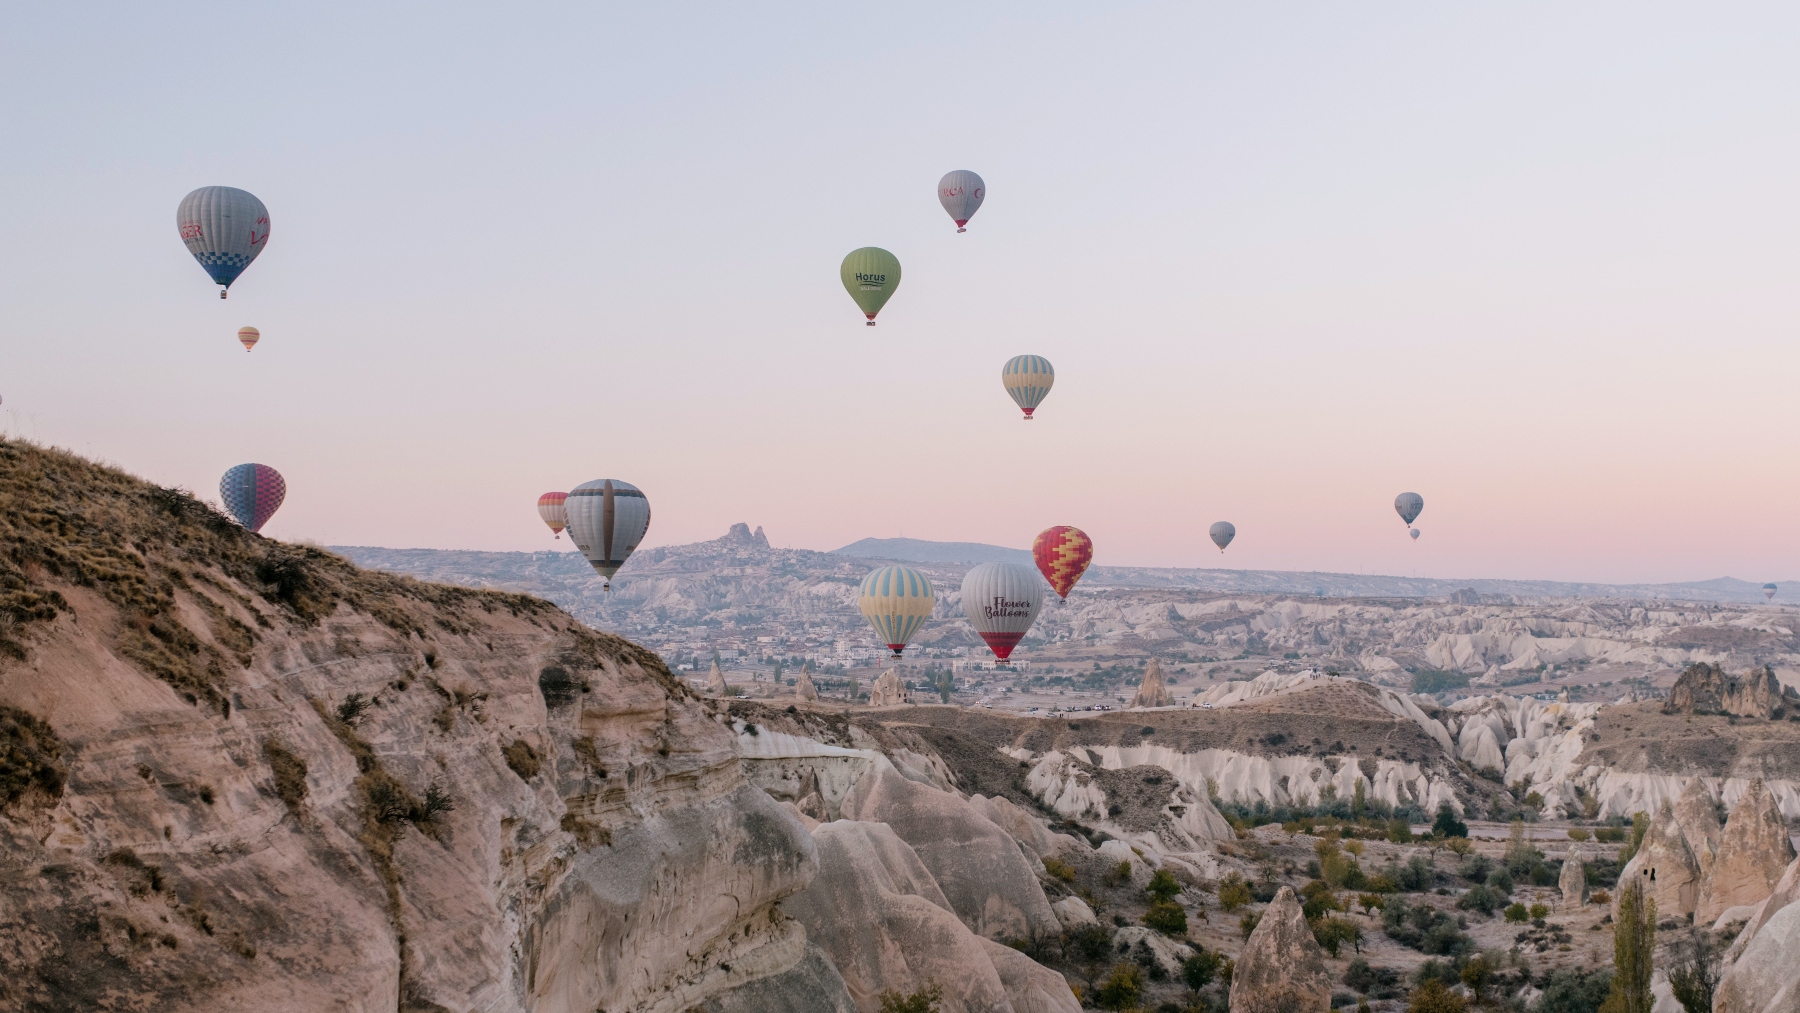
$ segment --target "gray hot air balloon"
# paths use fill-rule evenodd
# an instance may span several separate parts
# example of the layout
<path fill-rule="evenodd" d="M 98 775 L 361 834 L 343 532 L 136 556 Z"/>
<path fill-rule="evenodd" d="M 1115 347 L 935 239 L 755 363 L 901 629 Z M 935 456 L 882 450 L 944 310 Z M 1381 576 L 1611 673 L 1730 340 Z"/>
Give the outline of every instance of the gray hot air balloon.
<path fill-rule="evenodd" d="M 569 492 L 564 505 L 567 530 L 573 542 L 603 579 L 603 590 L 610 590 L 610 579 L 624 564 L 646 534 L 651 514 L 646 496 L 633 485 L 618 480 L 602 479 L 584 483 Z"/>
<path fill-rule="evenodd" d="M 1409 528 L 1409 534 L 1410 538 L 1416 541 L 1420 536 L 1420 530 L 1416 528 Z"/>
<path fill-rule="evenodd" d="M 1231 522 L 1221 521 L 1213 523 L 1209 530 L 1209 536 L 1222 553 L 1235 537 L 1235 527 Z"/>
<path fill-rule="evenodd" d="M 985 184 L 980 176 L 970 170 L 955 170 L 945 175 L 938 184 L 938 193 L 941 204 L 957 225 L 959 233 L 966 232 L 966 224 L 981 205 L 985 196 Z"/>
<path fill-rule="evenodd" d="M 182 200 L 178 208 L 178 226 L 182 240 L 195 258 L 221 288 L 221 298 L 225 298 L 230 285 L 265 248 L 270 229 L 268 211 L 261 201 L 247 191 L 226 186 L 207 186 L 193 191 Z"/>
<path fill-rule="evenodd" d="M 1773 583 L 1767 583 L 1761 588 L 1765 596 L 1765 600 L 1772 600 L 1778 590 L 1778 586 Z"/>
<path fill-rule="evenodd" d="M 1405 524 L 1410 526 L 1422 511 L 1424 504 L 1422 497 L 1418 493 L 1404 492 L 1397 496 L 1394 502 L 1394 507 Z"/>
<path fill-rule="evenodd" d="M 1012 651 L 1031 627 L 1041 606 L 1043 594 L 1048 588 L 1035 569 L 1020 564 L 1007 562 L 989 562 L 974 567 L 965 576 L 962 587 L 962 599 L 965 611 L 972 625 L 994 653 L 998 663 L 1006 663 Z"/>

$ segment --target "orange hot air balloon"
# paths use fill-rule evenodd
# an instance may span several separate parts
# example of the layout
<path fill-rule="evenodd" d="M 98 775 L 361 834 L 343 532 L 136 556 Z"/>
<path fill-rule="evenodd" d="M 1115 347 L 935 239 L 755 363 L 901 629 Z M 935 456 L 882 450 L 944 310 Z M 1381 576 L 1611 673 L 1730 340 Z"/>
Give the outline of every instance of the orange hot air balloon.
<path fill-rule="evenodd" d="M 249 352 L 259 340 L 260 336 L 259 330 L 252 326 L 245 326 L 238 331 L 237 338 Z"/>
<path fill-rule="evenodd" d="M 1090 538 L 1078 528 L 1066 525 L 1059 525 L 1047 529 L 1037 535 L 1033 547 L 1033 558 L 1042 575 L 1063 600 L 1088 567 L 1092 558 L 1093 546 Z"/>
<path fill-rule="evenodd" d="M 556 538 L 560 540 L 560 533 L 566 526 L 566 507 L 567 493 L 558 491 L 544 493 L 538 500 L 538 511 L 542 520 L 549 526 Z"/>

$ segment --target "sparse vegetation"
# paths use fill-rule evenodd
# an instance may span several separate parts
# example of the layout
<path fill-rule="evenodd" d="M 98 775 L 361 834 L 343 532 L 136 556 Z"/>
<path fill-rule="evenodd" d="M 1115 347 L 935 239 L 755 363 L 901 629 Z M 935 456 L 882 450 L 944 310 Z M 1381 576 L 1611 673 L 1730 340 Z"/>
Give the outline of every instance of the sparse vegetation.
<path fill-rule="evenodd" d="M 1134 963 L 1117 963 L 1095 992 L 1095 999 L 1101 1009 L 1120 1011 L 1136 1008 L 1144 986 L 1142 971 Z"/>
<path fill-rule="evenodd" d="M 29 792 L 37 791 L 50 798 L 60 797 L 66 784 L 67 769 L 60 740 L 51 725 L 18 708 L 0 706 L 0 810 L 11 807 Z"/>
<path fill-rule="evenodd" d="M 362 692 L 353 692 L 342 701 L 337 709 L 338 719 L 348 725 L 355 726 L 360 718 L 370 705 L 369 699 Z"/>
<path fill-rule="evenodd" d="M 879 1013 L 938 1013 L 942 995 L 941 988 L 934 983 L 908 994 L 889 991 L 881 993 L 879 997 Z"/>
<path fill-rule="evenodd" d="M 1409 995 L 1407 1013 L 1465 1013 L 1468 1003 L 1459 995 L 1448 990 L 1442 981 L 1436 978 L 1429 978 L 1422 983 Z"/>
<path fill-rule="evenodd" d="M 278 740 L 270 739 L 264 742 L 264 755 L 270 764 L 276 796 L 292 811 L 299 811 L 308 794 L 307 767 L 304 760 Z"/>
<path fill-rule="evenodd" d="M 1064 882 L 1073 882 L 1076 877 L 1076 870 L 1067 863 L 1052 857 L 1047 857 L 1041 860 L 1046 873 L 1054 879 Z"/>
<path fill-rule="evenodd" d="M 517 739 L 502 749 L 503 756 L 509 768 L 523 780 L 528 782 L 540 772 L 541 762 L 536 752 L 523 738 Z"/>

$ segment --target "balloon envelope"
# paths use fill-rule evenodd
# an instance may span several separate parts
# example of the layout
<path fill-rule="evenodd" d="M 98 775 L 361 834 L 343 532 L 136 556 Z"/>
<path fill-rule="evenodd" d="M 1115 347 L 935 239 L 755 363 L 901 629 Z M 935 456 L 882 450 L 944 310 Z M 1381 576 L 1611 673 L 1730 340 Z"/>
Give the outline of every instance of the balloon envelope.
<path fill-rule="evenodd" d="M 1036 536 L 1033 546 L 1033 558 L 1040 573 L 1063 600 L 1091 563 L 1093 547 L 1090 538 L 1079 529 L 1069 525 L 1059 525 L 1044 530 Z"/>
<path fill-rule="evenodd" d="M 970 170 L 955 170 L 943 176 L 938 185 L 938 195 L 941 204 L 958 226 L 958 232 L 966 232 L 964 227 L 985 199 L 985 184 L 979 175 Z"/>
<path fill-rule="evenodd" d="M 226 186 L 207 186 L 193 191 L 182 200 L 178 208 L 178 228 L 184 244 L 213 280 L 222 287 L 221 295 L 265 248 L 270 229 L 268 211 L 261 201 L 247 191 Z"/>
<path fill-rule="evenodd" d="M 1766 600 L 1771 600 L 1778 591 L 1778 586 L 1773 583 L 1766 583 L 1762 588 Z"/>
<path fill-rule="evenodd" d="M 976 566 L 965 576 L 962 587 L 963 605 L 970 622 L 1000 661 L 1004 661 L 1031 627 L 1040 608 L 1042 584 L 1037 574 L 1019 563 L 990 562 Z"/>
<path fill-rule="evenodd" d="M 1235 526 L 1229 522 L 1221 521 L 1213 523 L 1209 530 L 1209 536 L 1222 553 L 1235 537 Z"/>
<path fill-rule="evenodd" d="M 261 337 L 258 328 L 247 326 L 239 329 L 237 338 L 247 351 L 251 350 Z"/>
<path fill-rule="evenodd" d="M 1416 528 L 1409 528 L 1409 532 L 1410 538 L 1416 541 L 1420 536 L 1420 530 Z"/>
<path fill-rule="evenodd" d="M 901 267 L 896 257 L 886 250 L 874 247 L 865 247 L 853 251 L 844 258 L 840 270 L 841 279 L 846 289 L 872 325 L 876 316 L 891 296 L 901 279 Z"/>
<path fill-rule="evenodd" d="M 859 607 L 875 630 L 880 640 L 893 652 L 893 656 L 900 657 L 905 646 L 931 616 L 935 603 L 934 591 L 927 577 L 918 570 L 900 565 L 891 565 L 877 568 L 864 577 L 859 589 Z"/>
<path fill-rule="evenodd" d="M 1394 507 L 1404 523 L 1410 526 L 1422 511 L 1424 504 L 1422 497 L 1418 493 L 1405 492 L 1398 495 L 1394 502 Z"/>
<path fill-rule="evenodd" d="M 231 468 L 223 476 L 220 483 L 221 499 L 229 512 L 249 531 L 258 532 L 282 504 L 285 498 L 286 487 L 284 478 L 273 468 L 262 464 L 246 463 Z"/>
<path fill-rule="evenodd" d="M 566 508 L 567 492 L 554 491 L 542 494 L 538 501 L 537 508 L 541 518 L 551 529 L 556 538 L 560 538 L 560 533 L 566 526 Z"/>
<path fill-rule="evenodd" d="M 1035 409 L 1049 393 L 1054 381 L 1054 370 L 1046 358 L 1034 355 L 1022 355 L 1011 358 L 1003 367 L 1002 376 L 1003 384 L 1007 392 L 1022 410 L 1026 419 L 1031 419 Z"/>
<path fill-rule="evenodd" d="M 564 504 L 566 525 L 572 540 L 593 567 L 605 580 L 603 587 L 610 589 L 610 580 L 624 564 L 646 534 L 651 514 L 646 496 L 632 484 L 616 480 L 602 479 L 584 483 L 569 492 Z"/>

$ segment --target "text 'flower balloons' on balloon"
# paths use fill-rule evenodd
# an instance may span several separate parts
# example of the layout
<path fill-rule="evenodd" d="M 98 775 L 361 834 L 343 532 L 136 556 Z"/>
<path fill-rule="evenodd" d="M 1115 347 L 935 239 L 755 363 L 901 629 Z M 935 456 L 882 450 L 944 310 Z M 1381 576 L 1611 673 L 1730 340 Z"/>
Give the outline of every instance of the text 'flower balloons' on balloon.
<path fill-rule="evenodd" d="M 962 601 L 968 619 L 999 661 L 1004 663 L 1031 627 L 1040 609 L 1043 585 L 1037 573 L 1021 564 L 1000 562 L 990 562 L 976 566 L 965 576 L 962 587 Z"/>

